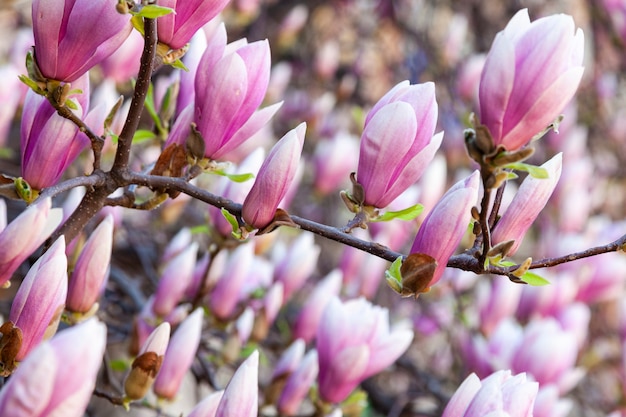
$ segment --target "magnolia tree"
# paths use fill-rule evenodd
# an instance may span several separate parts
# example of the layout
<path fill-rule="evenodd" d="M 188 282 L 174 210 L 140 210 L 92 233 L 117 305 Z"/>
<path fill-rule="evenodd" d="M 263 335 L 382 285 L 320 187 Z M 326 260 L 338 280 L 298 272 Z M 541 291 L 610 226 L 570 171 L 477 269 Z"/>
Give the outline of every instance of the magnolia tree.
<path fill-rule="evenodd" d="M 514 416 L 620 415 L 626 392 L 626 345 L 625 258 L 620 253 L 626 244 L 620 184 L 624 130 L 616 93 L 625 67 L 626 9 L 620 1 L 591 2 L 571 10 L 486 10 L 420 2 L 329 2 L 304 3 L 215 0 L 33 0 L 27 12 L 8 9 L 14 42 L 4 48 L 0 141 L 4 145 L 0 208 L 0 281 L 5 308 L 0 334 L 1 416 L 161 415 L 202 417 L 387 415 Z M 591 106 L 576 106 L 575 96 L 580 87 Z M 272 40 L 245 40 L 257 37 L 264 28 Z"/>

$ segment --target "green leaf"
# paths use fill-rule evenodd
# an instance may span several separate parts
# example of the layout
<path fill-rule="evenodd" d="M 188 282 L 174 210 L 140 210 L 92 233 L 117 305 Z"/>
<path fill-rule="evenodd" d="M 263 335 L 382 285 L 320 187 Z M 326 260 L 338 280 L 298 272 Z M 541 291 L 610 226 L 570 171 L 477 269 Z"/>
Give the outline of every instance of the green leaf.
<path fill-rule="evenodd" d="M 133 16 L 131 19 L 131 23 L 134 28 L 143 36 L 145 36 L 144 26 L 143 19 L 139 16 Z"/>
<path fill-rule="evenodd" d="M 532 286 L 542 286 L 549 285 L 550 281 L 533 272 L 528 271 L 519 278 L 523 281 Z"/>
<path fill-rule="evenodd" d="M 150 19 L 154 19 L 163 16 L 174 13 L 174 9 L 166 7 L 155 5 L 147 5 L 143 6 L 139 12 L 135 14 L 135 17 L 141 17 Z"/>
<path fill-rule="evenodd" d="M 189 70 L 182 61 L 181 59 L 176 59 L 175 61 L 170 64 L 168 64 L 174 68 L 183 70 L 187 72 L 189 72 Z"/>
<path fill-rule="evenodd" d="M 65 106 L 73 110 L 77 110 L 78 108 L 77 104 L 71 99 L 67 99 L 65 102 Z"/>
<path fill-rule="evenodd" d="M 211 229 L 207 226 L 209 225 L 198 225 L 191 228 L 190 229 L 191 233 L 194 234 L 209 234 L 210 230 Z"/>
<path fill-rule="evenodd" d="M 148 92 L 146 96 L 145 103 L 145 107 L 149 114 L 153 120 L 159 132 L 163 132 L 164 130 L 157 112 L 156 109 L 154 99 L 154 90 L 152 82 L 148 88 Z"/>
<path fill-rule="evenodd" d="M 120 96 L 117 101 L 111 109 L 106 117 L 103 126 L 104 124 L 104 130 L 107 131 L 109 130 L 112 124 L 114 118 L 117 112 L 120 108 L 123 103 L 123 96 Z"/>
<path fill-rule="evenodd" d="M 423 205 L 419 204 L 415 205 L 399 211 L 390 211 L 386 212 L 382 215 L 375 218 L 370 221 L 375 222 L 380 222 L 389 221 L 394 219 L 398 219 L 406 221 L 412 220 L 419 216 L 423 210 Z"/>
<path fill-rule="evenodd" d="M 232 181 L 238 183 L 243 183 L 255 177 L 252 173 L 236 174 L 229 174 L 222 170 L 216 170 L 214 171 L 210 171 L 213 173 L 222 176 L 226 177 Z"/>
<path fill-rule="evenodd" d="M 512 163 L 503 167 L 506 168 L 521 171 L 528 172 L 532 177 L 540 179 L 545 179 L 549 177 L 548 172 L 544 168 L 520 162 L 516 163 Z"/>
<path fill-rule="evenodd" d="M 19 75 L 18 77 L 20 81 L 24 83 L 25 84 L 36 93 L 40 95 L 44 95 L 44 92 L 37 83 L 28 77 L 24 75 Z"/>
<path fill-rule="evenodd" d="M 223 216 L 228 222 L 231 226 L 233 231 L 232 230 L 232 234 L 236 239 L 241 239 L 241 233 L 239 229 L 239 224 L 235 216 L 230 213 L 229 211 L 222 207 L 221 212 Z"/>
<path fill-rule="evenodd" d="M 156 137 L 155 133 L 149 130 L 142 129 L 138 129 L 135 133 L 133 137 L 132 143 L 141 143 L 155 138 Z"/>
<path fill-rule="evenodd" d="M 123 372 L 127 370 L 128 370 L 129 366 L 128 362 L 126 360 L 120 359 L 114 359 L 109 362 L 110 366 L 113 371 Z"/>
<path fill-rule="evenodd" d="M 396 259 L 385 272 L 385 276 L 387 280 L 392 279 L 400 283 L 400 287 L 401 289 L 402 277 L 400 270 L 403 262 L 403 257 L 399 255 Z"/>

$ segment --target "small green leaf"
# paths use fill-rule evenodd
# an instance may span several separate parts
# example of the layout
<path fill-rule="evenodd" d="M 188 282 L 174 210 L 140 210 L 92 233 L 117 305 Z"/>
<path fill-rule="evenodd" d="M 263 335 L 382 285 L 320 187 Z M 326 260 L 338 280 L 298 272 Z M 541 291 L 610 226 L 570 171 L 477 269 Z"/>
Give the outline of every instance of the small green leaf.
<path fill-rule="evenodd" d="M 532 177 L 540 179 L 545 179 L 549 177 L 548 172 L 544 168 L 524 163 L 519 162 L 517 163 L 512 163 L 503 167 L 506 168 L 515 170 L 528 172 Z"/>
<path fill-rule="evenodd" d="M 19 80 L 25 84 L 36 93 L 40 95 L 44 95 L 44 92 L 37 83 L 28 77 L 24 75 L 20 75 L 18 76 Z"/>
<path fill-rule="evenodd" d="M 65 102 L 65 106 L 73 110 L 78 110 L 78 105 L 71 99 L 67 99 Z"/>
<path fill-rule="evenodd" d="M 14 184 L 16 191 L 20 198 L 21 198 L 29 204 L 36 199 L 37 195 L 38 195 L 37 191 L 32 189 L 30 185 L 25 179 L 21 177 L 14 178 Z"/>
<path fill-rule="evenodd" d="M 110 129 L 112 123 L 115 116 L 117 112 L 120 108 L 123 103 L 123 96 L 120 96 L 117 101 L 111 109 L 106 117 L 103 126 L 104 124 L 104 130 L 107 131 Z"/>
<path fill-rule="evenodd" d="M 111 369 L 111 370 L 121 372 L 128 370 L 129 366 L 128 362 L 126 360 L 120 359 L 114 359 L 109 362 Z"/>
<path fill-rule="evenodd" d="M 141 143 L 155 138 L 156 137 L 155 133 L 149 130 L 142 129 L 138 129 L 135 133 L 133 137 L 132 143 Z"/>
<path fill-rule="evenodd" d="M 210 229 L 208 225 L 196 225 L 198 226 L 191 227 L 190 230 L 192 234 L 209 234 L 210 230 Z"/>
<path fill-rule="evenodd" d="M 189 70 L 182 61 L 181 59 L 176 59 L 175 61 L 170 64 L 168 64 L 174 68 L 183 70 L 187 72 L 189 72 Z"/>
<path fill-rule="evenodd" d="M 402 281 L 401 268 L 403 261 L 403 257 L 399 255 L 396 259 L 385 272 L 385 276 L 387 280 L 392 279 L 400 283 L 400 289 L 402 286 Z"/>
<path fill-rule="evenodd" d="M 213 173 L 222 176 L 226 177 L 232 181 L 238 183 L 243 183 L 255 177 L 252 173 L 236 174 L 229 174 L 222 170 L 216 170 L 214 171 L 210 171 Z"/>
<path fill-rule="evenodd" d="M 150 19 L 154 19 L 160 17 L 173 13 L 174 13 L 174 9 L 166 7 L 155 5 L 147 5 L 143 6 L 139 12 L 135 14 L 135 17 L 141 17 Z"/>
<path fill-rule="evenodd" d="M 145 107 L 155 124 L 159 132 L 165 131 L 161 123 L 160 119 L 156 110 L 154 99 L 154 90 L 152 82 L 148 88 L 148 92 L 146 96 L 145 103 Z"/>
<path fill-rule="evenodd" d="M 136 15 L 131 18 L 131 23 L 134 28 L 143 36 L 145 36 L 144 25 L 143 19 L 139 16 Z"/>
<path fill-rule="evenodd" d="M 373 222 L 380 222 L 389 221 L 394 219 L 398 219 L 406 221 L 412 220 L 419 216 L 423 210 L 423 205 L 418 204 L 399 211 L 389 211 L 384 213 L 384 214 L 373 219 L 370 220 Z"/>
<path fill-rule="evenodd" d="M 535 273 L 528 271 L 519 278 L 523 281 L 532 286 L 543 286 L 551 284 L 548 280 Z"/>
<path fill-rule="evenodd" d="M 231 225 L 232 229 L 232 234 L 235 238 L 240 239 L 241 239 L 241 233 L 239 229 L 239 224 L 235 216 L 230 213 L 229 211 L 222 207 L 221 212 L 223 216 L 228 222 Z"/>

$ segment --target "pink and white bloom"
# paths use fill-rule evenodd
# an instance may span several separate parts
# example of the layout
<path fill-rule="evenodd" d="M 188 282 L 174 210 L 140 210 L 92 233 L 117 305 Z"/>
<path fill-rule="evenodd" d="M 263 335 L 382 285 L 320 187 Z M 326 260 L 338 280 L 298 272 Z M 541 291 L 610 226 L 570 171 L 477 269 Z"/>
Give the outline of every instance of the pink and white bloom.
<path fill-rule="evenodd" d="M 96 303 L 102 292 L 108 276 L 109 270 L 113 239 L 113 217 L 110 213 L 98 226 L 90 236 L 80 254 L 70 278 L 66 307 L 70 311 L 80 313 L 88 313 Z"/>
<path fill-rule="evenodd" d="M 49 341 L 43 343 L 34 349 L 6 383 L 0 393 L 0 415 L 8 417 L 47 417 L 51 416 L 82 417 L 91 398 L 106 345 L 106 326 L 94 318 L 83 323 L 62 331 Z"/>
<path fill-rule="evenodd" d="M 240 145 L 263 127 L 277 111 L 281 104 L 269 106 L 255 113 L 266 93 L 270 72 L 270 52 L 267 40 L 246 44 L 244 39 L 244 45 L 235 50 L 238 45 L 230 45 L 230 49 L 222 57 L 218 56 L 208 47 L 198 66 L 195 81 L 195 96 L 194 119 L 198 129 L 205 141 L 205 157 L 213 159 L 219 159 Z"/>
<path fill-rule="evenodd" d="M 535 134 L 539 133 L 557 118 L 574 95 L 582 78 L 583 70 L 584 36 L 581 29 L 576 29 L 573 17 L 563 14 L 544 17 L 531 23 L 527 8 L 519 11 L 496 37 L 488 54 L 482 74 L 479 90 L 480 112 L 480 122 L 488 128 L 496 145 L 503 145 L 508 151 L 513 151 L 527 144 Z"/>
<path fill-rule="evenodd" d="M 494 373 L 481 381 L 475 374 L 470 374 L 459 387 L 447 405 L 442 417 L 474 417 L 497 416 L 524 417 L 532 417 L 534 403 L 538 390 L 538 383 L 528 381 L 525 374 L 512 375 L 510 371 L 501 370 Z"/>
<path fill-rule="evenodd" d="M 580 368 L 575 368 L 579 350 L 578 334 L 571 330 L 566 330 L 554 318 L 545 318 L 530 323 L 525 330 L 523 338 L 512 360 L 512 370 L 516 372 L 526 372 L 542 385 L 547 384 L 554 384 L 558 387 L 561 394 L 566 393 L 575 386 L 584 375 L 584 371 Z"/>
<path fill-rule="evenodd" d="M 45 338 L 51 337 L 56 331 L 64 307 L 67 294 L 67 259 L 65 253 L 65 241 L 63 235 L 50 247 L 46 253 L 35 262 L 20 285 L 12 304 L 9 319 L 14 325 L 22 331 L 23 339 L 21 347 L 16 357 L 16 361 L 21 361 L 29 352 Z"/>
<path fill-rule="evenodd" d="M 407 80 L 397 85 L 378 101 L 367 115 L 361 141 L 357 176 L 357 180 L 364 187 L 366 205 L 382 208 L 386 207 L 405 190 L 419 179 L 441 144 L 443 133 L 433 136 L 438 114 L 434 83 L 430 82 L 411 86 Z"/>
<path fill-rule="evenodd" d="M 252 268 L 254 257 L 254 246 L 250 244 L 243 244 L 235 249 L 229 257 L 228 262 L 215 286 L 209 296 L 209 306 L 212 312 L 220 319 L 226 319 L 232 316 L 239 301 L 245 281 L 249 275 Z"/>
<path fill-rule="evenodd" d="M 116 12 L 115 3 L 107 0 L 33 0 L 32 15 L 35 44 L 35 57 L 41 73 L 47 78 L 67 82 L 73 82 L 95 65 L 112 54 L 121 45 L 131 32 L 130 15 Z M 94 25 L 97 21 L 97 30 L 94 30 Z"/>
<path fill-rule="evenodd" d="M 471 217 L 471 207 L 477 203 L 480 177 L 477 170 L 472 175 L 454 185 L 448 190 L 423 221 L 417 234 L 410 252 L 427 254 L 433 257 L 438 263 L 433 277 L 429 286 L 434 285 L 441 277 L 448 261 L 461 241 L 468 227 Z"/>
<path fill-rule="evenodd" d="M 359 147 L 358 138 L 346 132 L 339 132 L 328 140 L 320 140 L 317 145 L 313 157 L 313 162 L 315 170 L 315 186 L 316 190 L 325 195 L 338 190 L 349 184 L 349 177 L 350 173 L 355 171 L 357 167 L 356 158 L 354 158 L 358 153 Z"/>
<path fill-rule="evenodd" d="M 215 417 L 216 412 L 220 402 L 224 394 L 224 390 L 220 390 L 212 393 L 206 397 L 195 406 L 187 417 Z"/>
<path fill-rule="evenodd" d="M 163 322 L 155 329 L 151 333 L 143 344 L 137 356 L 133 362 L 131 369 L 124 382 L 125 400 L 129 401 L 143 398 L 153 384 L 156 377 L 159 372 L 169 342 L 171 327 L 168 322 Z"/>
<path fill-rule="evenodd" d="M 272 221 L 279 204 L 287 192 L 297 170 L 304 142 L 306 127 L 306 123 L 302 123 L 282 137 L 272 149 L 261 167 L 253 185 L 243 203 L 242 216 L 246 223 L 258 229 L 265 227 Z"/>
<path fill-rule="evenodd" d="M 283 284 L 283 300 L 288 301 L 295 292 L 299 290 L 311 276 L 316 268 L 321 250 L 320 246 L 316 244 L 313 234 L 309 233 L 300 233 L 296 238 L 289 242 L 280 242 L 275 245 L 272 254 L 272 261 L 275 266 L 274 276 L 275 280 Z"/>
<path fill-rule="evenodd" d="M 165 267 L 155 293 L 153 308 L 153 312 L 160 317 L 166 316 L 172 312 L 180 301 L 184 298 L 185 292 L 192 281 L 196 260 L 198 245 L 194 242 L 168 262 Z"/>
<path fill-rule="evenodd" d="M 194 359 L 200 340 L 202 328 L 203 314 L 203 310 L 199 308 L 186 318 L 174 333 L 168 345 L 160 370 L 153 387 L 154 392 L 161 398 L 165 398 L 172 401 L 178 392 L 184 376 L 188 371 Z"/>
<path fill-rule="evenodd" d="M 283 415 L 291 416 L 297 413 L 301 403 L 307 395 L 319 372 L 318 357 L 316 350 L 314 349 L 307 353 L 295 371 L 290 375 L 280 396 L 277 405 L 279 412 Z"/>
<path fill-rule="evenodd" d="M 413 331 L 404 329 L 389 330 L 388 310 L 372 304 L 363 298 L 355 299 L 343 303 L 335 296 L 327 305 L 318 328 L 316 344 L 318 353 L 319 367 L 318 381 L 320 397 L 327 402 L 338 403 L 342 401 L 364 380 L 391 365 L 409 346 L 413 338 Z"/>
<path fill-rule="evenodd" d="M 228 384 L 221 399 L 215 415 L 215 417 L 257 417 L 258 413 L 258 368 L 259 356 L 258 351 L 255 350 L 239 367 Z"/>
<path fill-rule="evenodd" d="M 157 5 L 174 9 L 174 12 L 158 18 L 157 31 L 159 42 L 166 44 L 172 49 L 177 49 L 181 48 L 187 44 L 198 30 L 221 12 L 224 7 L 228 4 L 229 0 L 159 0 Z"/>
<path fill-rule="evenodd" d="M 275 366 L 272 375 L 272 380 L 289 376 L 296 370 L 301 362 L 305 352 L 306 344 L 303 339 L 296 339 L 282 354 Z"/>
<path fill-rule="evenodd" d="M 338 296 L 341 288 L 343 274 L 340 270 L 336 269 L 326 275 L 326 277 L 318 283 L 308 297 L 299 314 L 293 329 L 294 337 L 300 338 L 309 343 L 315 337 L 320 320 L 327 305 L 334 296 Z"/>
<path fill-rule="evenodd" d="M 60 223 L 62 219 L 62 209 L 51 209 L 51 200 L 49 197 L 36 202 L 25 210 L 5 227 L 0 231 L 0 285 L 4 285 L 23 261 L 35 251 L 48 237 Z"/>
<path fill-rule="evenodd" d="M 86 135 L 78 130 L 75 124 L 59 115 L 46 98 L 30 90 L 26 94 L 20 132 L 21 156 L 22 164 L 21 168 L 22 176 L 32 187 L 38 190 L 56 184 L 67 168 L 90 143 Z M 74 111 L 78 117 L 83 118 L 88 125 L 95 126 L 94 131 L 97 135 L 102 133 L 102 123 L 106 115 L 102 112 L 104 107 L 98 107 L 87 114 L 89 106 L 89 79 L 87 75 L 76 80 L 72 87 L 80 89 L 82 93 L 70 97 L 78 109 Z"/>
<path fill-rule="evenodd" d="M 507 255 L 513 255 L 519 247 L 524 236 L 539 214 L 546 204 L 557 184 L 560 177 L 562 165 L 562 154 L 559 153 L 541 166 L 547 171 L 549 177 L 545 179 L 535 178 L 529 175 L 521 184 L 515 196 L 498 222 L 492 232 L 492 244 L 496 244 L 510 240 L 515 241 Z"/>

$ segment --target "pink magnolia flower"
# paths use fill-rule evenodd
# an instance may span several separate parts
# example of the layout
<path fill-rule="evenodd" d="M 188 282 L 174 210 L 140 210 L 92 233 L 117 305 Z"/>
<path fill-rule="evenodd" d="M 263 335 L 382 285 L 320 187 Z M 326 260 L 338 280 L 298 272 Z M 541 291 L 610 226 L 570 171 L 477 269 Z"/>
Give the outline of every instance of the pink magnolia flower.
<path fill-rule="evenodd" d="M 105 77 L 113 80 L 117 83 L 128 83 L 132 78 L 136 78 L 140 67 L 140 59 L 144 45 L 144 37 L 137 31 L 131 31 L 128 37 L 112 55 L 105 59 L 99 64 Z"/>
<path fill-rule="evenodd" d="M 272 374 L 272 380 L 275 380 L 279 378 L 283 378 L 292 374 L 297 368 L 301 362 L 305 352 L 306 344 L 303 339 L 296 339 L 283 353 L 274 367 Z"/>
<path fill-rule="evenodd" d="M 579 351 L 578 334 L 571 330 L 565 329 L 554 318 L 545 318 L 530 323 L 525 330 L 523 339 L 512 359 L 512 369 L 517 372 L 526 372 L 542 385 L 547 384 L 554 384 L 558 387 L 561 394 L 565 393 L 575 386 L 584 374 L 583 370 L 575 367 Z"/>
<path fill-rule="evenodd" d="M 291 416 L 297 413 L 301 403 L 307 395 L 319 372 L 318 357 L 316 350 L 313 349 L 307 353 L 295 371 L 290 375 L 280 396 L 278 402 L 278 410 L 283 415 Z"/>
<path fill-rule="evenodd" d="M 488 282 L 482 280 L 479 284 L 476 300 L 480 318 L 480 329 L 487 335 L 491 334 L 501 320 L 505 318 L 514 316 L 518 306 L 522 291 L 522 285 L 513 283 L 506 279 L 497 277 Z"/>
<path fill-rule="evenodd" d="M 505 318 L 499 322 L 490 334 L 484 337 L 480 334 L 465 337 L 463 341 L 463 354 L 465 362 L 470 370 L 474 372 L 480 377 L 485 377 L 494 372 L 500 369 L 510 369 L 512 360 L 523 339 L 523 330 L 519 324 L 513 318 Z"/>
<path fill-rule="evenodd" d="M 106 345 L 106 326 L 94 318 L 83 323 L 62 331 L 49 341 L 43 343 L 34 349 L 6 383 L 0 393 L 0 415 L 8 417 L 41 417 L 52 416 L 79 417 L 83 416 L 93 392 Z"/>
<path fill-rule="evenodd" d="M 268 41 L 264 40 L 246 44 L 221 56 L 216 55 L 211 47 L 207 49 L 198 65 L 195 82 L 195 105 L 194 120 L 200 133 L 205 140 L 205 156 L 212 159 L 219 159 L 240 145 L 263 127 L 275 113 L 282 104 L 276 104 L 265 108 L 255 113 L 255 111 L 262 102 L 269 82 L 270 68 L 270 53 Z M 239 45 L 231 45 L 231 50 Z"/>
<path fill-rule="evenodd" d="M 551 384 L 547 385 L 542 385 L 538 392 L 534 406 L 533 417 L 567 417 L 572 409 L 574 404 L 572 400 L 567 398 L 561 398 L 557 387 Z"/>
<path fill-rule="evenodd" d="M 261 167 L 253 185 L 243 203 L 242 216 L 246 223 L 258 229 L 267 226 L 273 219 L 278 205 L 285 195 L 297 170 L 304 142 L 306 127 L 306 123 L 302 123 L 282 137 L 272 149 Z"/>
<path fill-rule="evenodd" d="M 98 226 L 90 236 L 82 250 L 77 261 L 71 276 L 69 284 L 66 308 L 72 312 L 85 313 L 89 312 L 100 296 L 107 279 L 109 270 L 113 239 L 113 217 L 110 213 Z"/>
<path fill-rule="evenodd" d="M 162 365 L 153 387 L 154 392 L 161 398 L 172 400 L 179 390 L 183 378 L 189 369 L 194 359 L 200 340 L 203 317 L 203 310 L 199 307 L 189 316 L 182 323 L 174 333 L 168 345 L 163 361 Z"/>
<path fill-rule="evenodd" d="M 64 306 L 67 293 L 67 259 L 65 255 L 65 239 L 61 236 L 48 250 L 45 254 L 36 261 L 28 272 L 16 294 L 12 304 L 9 319 L 14 325 L 22 331 L 23 337 L 22 345 L 15 359 L 20 361 L 37 345 L 46 337 L 51 337 L 56 331 Z"/>
<path fill-rule="evenodd" d="M 442 417 L 478 417 L 502 415 L 513 417 L 532 417 L 534 401 L 538 391 L 538 383 L 527 381 L 525 374 L 512 375 L 510 371 L 501 370 L 494 373 L 481 381 L 475 374 L 469 375 L 457 390 L 444 410 Z"/>
<path fill-rule="evenodd" d="M 313 157 L 313 161 L 315 169 L 315 186 L 316 190 L 325 195 L 338 190 L 349 183 L 349 175 L 356 170 L 356 160 L 348 156 L 358 154 L 358 142 L 356 137 L 346 132 L 339 132 L 328 140 L 320 140 L 317 145 Z"/>
<path fill-rule="evenodd" d="M 184 250 L 170 260 L 164 268 L 162 275 L 156 290 L 153 306 L 153 312 L 157 315 L 163 317 L 171 313 L 179 302 L 183 299 L 185 292 L 192 280 L 195 266 L 198 246 L 194 241 Z"/>
<path fill-rule="evenodd" d="M 517 251 L 526 232 L 530 227 L 546 204 L 557 184 L 560 177 L 562 164 L 562 154 L 559 153 L 541 166 L 547 171 L 549 177 L 545 179 L 535 178 L 529 175 L 522 183 L 517 192 L 513 200 L 505 211 L 493 230 L 492 235 L 492 243 L 495 244 L 509 240 L 515 241 L 508 254 L 512 255 Z"/>
<path fill-rule="evenodd" d="M 338 295 L 341 288 L 343 274 L 340 270 L 336 269 L 327 274 L 325 278 L 316 285 L 303 306 L 294 325 L 294 337 L 300 338 L 309 343 L 315 336 L 320 321 L 325 308 L 332 298 Z"/>
<path fill-rule="evenodd" d="M 224 7 L 228 4 L 229 0 L 214 0 L 210 1 L 202 0 L 158 0 L 159 6 L 172 8 L 176 12 L 158 18 L 157 32 L 159 42 L 166 44 L 172 49 L 178 49 L 184 47 L 199 29 L 221 12 Z"/>
<path fill-rule="evenodd" d="M 420 227 L 410 252 L 427 254 L 433 257 L 438 264 L 429 286 L 435 284 L 441 277 L 446 267 L 448 260 L 455 251 L 467 229 L 471 216 L 470 209 L 478 200 L 479 174 L 476 170 L 471 176 L 458 182 L 448 190 L 424 220 Z"/>
<path fill-rule="evenodd" d="M 258 413 L 258 366 L 259 356 L 258 351 L 255 350 L 239 367 L 226 387 L 215 414 L 215 417 L 257 417 Z"/>
<path fill-rule="evenodd" d="M 220 390 L 212 393 L 206 397 L 195 406 L 187 417 L 215 417 L 216 412 L 220 402 L 224 394 L 224 390 Z"/>
<path fill-rule="evenodd" d="M 242 182 L 235 182 L 226 177 L 222 177 L 218 179 L 216 186 L 216 193 L 234 202 L 239 203 L 243 202 L 250 191 L 254 182 L 250 180 Z M 251 174 L 256 177 L 265 157 L 265 153 L 264 149 L 259 147 L 249 154 L 233 171 L 234 174 Z M 214 226 L 221 235 L 226 236 L 230 236 L 232 231 L 232 226 L 223 216 L 220 209 L 214 206 L 209 206 L 208 210 L 213 222 Z"/>
<path fill-rule="evenodd" d="M 519 11 L 496 37 L 486 60 L 479 87 L 480 114 L 480 122 L 488 128 L 496 145 L 502 145 L 511 152 L 527 144 L 535 134 L 540 132 L 556 119 L 576 92 L 583 73 L 584 36 L 581 29 L 576 29 L 573 18 L 567 15 L 554 15 L 539 19 L 531 23 L 527 8 Z"/>
<path fill-rule="evenodd" d="M 89 139 L 70 121 L 58 115 L 46 98 L 28 90 L 25 100 L 20 132 L 21 138 L 22 176 L 34 188 L 38 190 L 56 184 L 66 169 L 90 143 Z M 106 115 L 99 113 L 105 109 L 99 107 L 93 110 L 87 115 L 86 111 L 89 106 L 89 79 L 86 75 L 74 82 L 73 87 L 80 89 L 82 93 L 70 97 L 79 108 L 74 112 L 89 125 L 95 127 L 95 133 L 101 133 L 103 120 Z"/>
<path fill-rule="evenodd" d="M 210 294 L 210 300 L 209 305 L 212 312 L 218 317 L 222 319 L 228 319 L 234 312 L 240 297 L 244 283 L 252 268 L 254 256 L 254 246 L 250 244 L 243 244 L 234 250 L 230 256 L 228 262 L 215 286 Z"/>
<path fill-rule="evenodd" d="M 313 234 L 309 233 L 300 233 L 296 238 L 287 243 L 280 242 L 274 246 L 272 254 L 272 260 L 275 266 L 274 279 L 283 284 L 283 298 L 285 301 L 290 299 L 294 293 L 300 289 L 315 271 L 321 250 L 320 246 L 316 244 Z"/>
<path fill-rule="evenodd" d="M 405 190 L 419 179 L 442 142 L 443 132 L 433 137 L 437 119 L 438 109 L 435 97 L 435 86 L 432 82 L 410 86 L 408 80 L 398 84 L 379 100 L 367 115 L 361 141 L 357 177 L 358 182 L 363 186 L 365 193 L 365 204 L 380 208 L 386 207 Z"/>
<path fill-rule="evenodd" d="M 73 82 L 90 69 L 117 50 L 131 32 L 130 15 L 117 13 L 114 2 L 105 0 L 33 0 L 32 15 L 35 44 L 35 57 L 41 73 L 47 78 L 67 82 Z M 94 25 L 97 21 L 97 30 L 94 30 Z"/>
<path fill-rule="evenodd" d="M 126 377 L 124 384 L 124 391 L 126 396 L 126 400 L 137 400 L 143 398 L 152 385 L 161 367 L 162 361 L 168 346 L 171 327 L 169 323 L 163 322 L 150 334 L 142 346 L 137 357 L 133 362 L 131 370 Z"/>
<path fill-rule="evenodd" d="M 408 348 L 413 338 L 413 332 L 409 330 L 399 330 L 389 331 L 388 310 L 374 305 L 362 298 L 351 300 L 343 303 L 335 296 L 329 303 L 325 310 L 317 332 L 317 347 L 319 363 L 319 373 L 318 380 L 320 397 L 327 402 L 338 403 L 342 401 L 364 380 L 389 366 Z"/>
<path fill-rule="evenodd" d="M 60 223 L 62 219 L 62 209 L 51 209 L 51 199 L 48 197 L 35 203 L 29 207 L 3 229 L 0 233 L 0 285 L 4 285 L 23 261 L 35 251 L 48 237 L 52 232 Z"/>

